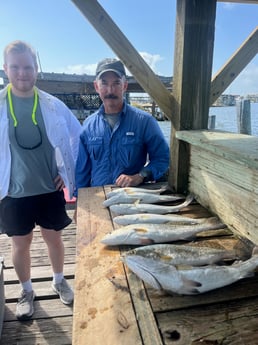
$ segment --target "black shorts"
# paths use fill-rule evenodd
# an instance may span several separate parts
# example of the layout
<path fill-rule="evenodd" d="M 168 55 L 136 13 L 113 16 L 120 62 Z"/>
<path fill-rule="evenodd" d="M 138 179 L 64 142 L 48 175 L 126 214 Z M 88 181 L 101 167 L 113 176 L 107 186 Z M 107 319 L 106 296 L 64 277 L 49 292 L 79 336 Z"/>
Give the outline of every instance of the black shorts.
<path fill-rule="evenodd" d="M 47 229 L 52 229 L 57 231 L 61 230 L 71 223 L 72 221 L 67 215 L 65 207 L 66 202 L 64 196 L 64 192 L 56 191 L 56 192 L 45 194 L 20 198 L 5 197 L 0 203 L 0 232 L 7 234 L 8 236 L 21 235 L 26 235 L 30 233 L 36 225 L 40 226 Z"/>

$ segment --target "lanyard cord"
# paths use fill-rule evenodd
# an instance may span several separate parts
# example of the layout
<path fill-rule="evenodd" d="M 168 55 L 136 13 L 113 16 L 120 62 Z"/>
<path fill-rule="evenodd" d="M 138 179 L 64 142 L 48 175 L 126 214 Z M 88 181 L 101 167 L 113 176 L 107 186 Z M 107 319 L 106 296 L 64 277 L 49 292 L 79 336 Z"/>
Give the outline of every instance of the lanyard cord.
<path fill-rule="evenodd" d="M 8 95 L 8 99 L 11 116 L 12 116 L 14 124 L 14 127 L 17 127 L 18 123 L 17 119 L 14 113 L 13 104 L 12 100 L 11 91 L 12 85 L 10 84 L 9 83 L 7 91 Z M 34 125 L 37 125 L 36 117 L 36 113 L 38 102 L 38 94 L 36 88 L 34 88 L 34 100 L 32 114 L 32 123 L 33 121 Z"/>

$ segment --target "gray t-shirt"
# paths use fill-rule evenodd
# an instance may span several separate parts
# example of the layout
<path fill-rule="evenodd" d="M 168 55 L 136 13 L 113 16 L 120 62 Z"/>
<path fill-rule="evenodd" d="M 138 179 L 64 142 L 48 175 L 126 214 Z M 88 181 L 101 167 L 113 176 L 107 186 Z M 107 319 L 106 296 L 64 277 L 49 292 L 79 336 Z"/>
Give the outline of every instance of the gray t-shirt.
<path fill-rule="evenodd" d="M 38 124 L 38 129 L 32 120 L 32 110 L 35 97 L 23 98 L 12 95 L 14 113 L 18 123 L 15 130 L 13 118 L 11 116 L 9 107 L 8 105 L 9 125 L 9 132 L 11 155 L 11 176 L 8 195 L 12 197 L 23 197 L 48 193 L 55 191 L 54 179 L 58 173 L 54 155 L 54 150 L 48 139 L 39 103 L 36 112 L 36 120 Z M 37 146 L 39 143 L 39 146 L 33 149 L 23 149 Z"/>
<path fill-rule="evenodd" d="M 122 113 L 118 112 L 120 113 L 110 114 L 104 114 L 104 117 L 107 121 L 112 129 L 114 129 L 114 128 L 116 124 L 120 119 L 120 114 Z"/>

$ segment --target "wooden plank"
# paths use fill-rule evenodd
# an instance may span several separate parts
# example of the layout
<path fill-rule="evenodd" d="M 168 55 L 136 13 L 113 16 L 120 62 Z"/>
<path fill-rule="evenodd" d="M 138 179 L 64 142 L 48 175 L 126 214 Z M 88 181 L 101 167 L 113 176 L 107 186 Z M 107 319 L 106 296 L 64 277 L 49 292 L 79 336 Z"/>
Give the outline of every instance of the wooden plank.
<path fill-rule="evenodd" d="M 17 321 L 6 322 L 2 332 L 2 336 L 0 340 L 0 345 L 12 344 L 27 345 L 33 345 L 38 344 L 43 345 L 47 345 L 51 344 L 56 345 L 72 345 L 72 321 L 70 316 L 66 317 L 48 318 L 48 315 L 46 313 L 45 318 L 34 320 L 25 321 L 21 322 Z"/>
<path fill-rule="evenodd" d="M 234 301 L 227 303 L 219 303 L 211 305 L 189 308 L 171 312 L 161 313 L 157 313 L 156 316 L 165 344 L 170 345 L 174 343 L 178 345 L 191 345 L 214 344 L 242 345 L 245 344 L 258 344 L 258 334 L 257 330 L 258 316 L 258 297 L 238 301 Z"/>
<path fill-rule="evenodd" d="M 32 281 L 41 280 L 45 280 L 51 277 L 52 277 L 52 269 L 50 265 L 49 263 L 48 265 L 39 267 L 34 265 L 31 269 L 31 273 Z M 14 268 L 7 268 L 9 269 L 4 269 L 4 278 L 5 284 L 16 282 L 18 281 L 18 279 L 15 271 Z M 65 263 L 64 271 L 64 275 L 67 277 L 72 277 L 74 276 L 75 268 L 75 263 L 73 262 L 71 263 Z"/>
<path fill-rule="evenodd" d="M 113 229 L 108 210 L 103 208 L 102 204 L 105 199 L 105 195 L 102 187 L 86 188 L 79 190 L 78 205 L 77 256 L 76 260 L 74 313 L 73 322 L 73 345 L 86 344 L 105 344 L 109 345 L 118 344 L 142 344 L 141 337 L 137 325 L 137 321 L 132 307 L 130 295 L 124 272 L 123 266 L 119 259 L 120 253 L 118 250 L 105 248 L 100 242 L 101 238 Z"/>
<path fill-rule="evenodd" d="M 110 17 L 96 0 L 90 0 L 86 1 L 82 0 L 71 0 L 74 3 L 112 49 L 125 65 L 142 87 L 158 105 L 169 119 L 173 122 L 174 120 L 174 116 L 172 116 L 172 107 L 174 98 L 161 82 L 138 52 L 120 30 Z M 122 4 L 120 4 L 121 8 L 122 10 Z"/>
<path fill-rule="evenodd" d="M 73 310 L 73 306 L 69 305 L 65 305 L 58 299 L 46 299 L 48 300 L 41 299 L 43 300 L 36 299 L 34 303 L 35 307 L 35 311 L 33 316 L 33 320 L 43 319 L 48 318 L 65 317 L 70 316 L 72 320 Z M 16 310 L 16 304 L 15 302 L 11 302 L 6 305 L 5 310 L 4 321 L 6 322 L 13 321 L 17 321 L 15 314 Z M 71 326 L 71 331 L 72 329 L 72 324 Z"/>
<path fill-rule="evenodd" d="M 52 280 L 52 278 L 49 278 L 49 280 L 39 281 L 34 281 L 33 284 L 33 288 L 36 294 L 36 298 L 39 299 L 48 298 L 52 299 L 53 298 L 57 298 L 59 299 L 58 295 L 53 291 L 51 286 Z M 5 284 L 5 296 L 6 300 L 12 301 L 16 301 L 20 294 L 21 289 L 19 284 Z M 73 287 L 74 283 L 74 279 L 67 278 L 68 283 Z"/>
<path fill-rule="evenodd" d="M 258 245 L 258 238 L 257 203 L 257 198 L 254 194 L 245 192 L 246 197 L 243 196 L 244 193 L 239 193 L 239 188 L 232 185 L 229 186 L 228 183 L 217 177 L 211 174 L 208 174 L 202 171 L 201 174 L 201 180 L 196 180 L 196 176 L 200 175 L 200 170 L 195 171 L 193 168 L 190 177 L 190 190 L 195 194 L 198 201 L 203 205 L 215 212 L 221 219 L 233 232 L 249 239 Z"/>
<path fill-rule="evenodd" d="M 135 312 L 137 316 L 137 321 L 139 325 L 140 330 L 144 345 L 153 345 L 151 344 L 159 345 L 163 345 L 163 343 L 156 321 L 152 308 L 150 304 L 148 296 L 145 290 L 143 282 L 133 273 L 127 272 L 127 277 L 131 295 L 132 297 L 132 302 L 134 306 Z"/>
<path fill-rule="evenodd" d="M 194 193 L 199 203 L 219 216 L 224 223 L 236 234 L 248 239 L 254 243 L 258 244 L 258 222 L 257 218 L 258 200 L 258 138 L 246 135 L 220 132 L 198 131 L 183 131 L 177 133 L 178 138 L 189 143 L 191 147 L 191 157 L 189 179 L 189 190 Z"/>
<path fill-rule="evenodd" d="M 152 309 L 154 313 L 176 310 L 203 306 L 204 308 L 208 305 L 219 303 L 224 303 L 226 304 L 230 301 L 245 299 L 248 295 L 248 298 L 258 297 L 258 275 L 256 274 L 255 276 L 247 279 L 245 279 L 228 286 L 199 295 L 193 296 L 184 296 L 173 294 L 169 295 L 158 291 L 148 287 L 148 296 L 150 300 Z"/>
<path fill-rule="evenodd" d="M 213 78 L 211 83 L 210 102 L 210 107 L 214 103 L 217 98 L 222 94 L 241 72 L 247 65 L 256 55 L 258 52 L 258 26 L 254 30 L 232 56 L 224 65 Z"/>
<path fill-rule="evenodd" d="M 258 169 L 258 137 L 241 134 L 217 131 L 195 130 L 197 131 L 178 131 L 176 134 L 177 139 L 184 141 L 193 146 L 199 147 L 204 150 L 214 153 L 219 156 L 226 159 L 246 166 L 251 168 Z"/>
<path fill-rule="evenodd" d="M 179 142 L 176 138 L 176 131 L 180 130 L 199 129 L 206 129 L 208 125 L 209 105 L 209 94 L 211 79 L 215 26 L 216 4 L 216 0 L 204 1 L 193 1 L 183 0 L 177 2 L 176 34 L 176 38 L 173 85 L 173 94 L 175 98 L 175 106 L 173 110 L 173 116 L 175 119 L 171 128 L 170 163 L 169 185 L 173 187 L 178 192 L 184 192 L 187 190 L 189 153 L 188 146 L 183 142 Z"/>
<path fill-rule="evenodd" d="M 0 252 L 4 254 L 4 279 L 5 301 L 4 320 L 2 333 L 2 337 L 0 341 L 0 345 L 13 344 L 22 344 L 26 345 L 43 344 L 67 344 L 72 345 L 72 330 L 73 306 L 64 305 L 56 294 L 52 290 L 51 286 L 52 278 L 52 271 L 47 254 L 47 248 L 43 240 L 38 227 L 34 228 L 34 235 L 31 252 L 32 260 L 32 267 L 31 267 L 33 287 L 36 293 L 35 306 L 35 311 L 31 320 L 22 323 L 17 320 L 15 314 L 17 298 L 19 297 L 21 288 L 12 264 L 11 255 L 11 239 L 4 235 L 0 235 Z M 63 232 L 63 236 L 65 247 L 65 265 L 64 269 L 65 277 L 73 287 L 73 282 L 75 263 L 75 233 L 76 227 L 73 222 Z M 67 214 L 73 214 L 73 210 L 69 210 Z"/>

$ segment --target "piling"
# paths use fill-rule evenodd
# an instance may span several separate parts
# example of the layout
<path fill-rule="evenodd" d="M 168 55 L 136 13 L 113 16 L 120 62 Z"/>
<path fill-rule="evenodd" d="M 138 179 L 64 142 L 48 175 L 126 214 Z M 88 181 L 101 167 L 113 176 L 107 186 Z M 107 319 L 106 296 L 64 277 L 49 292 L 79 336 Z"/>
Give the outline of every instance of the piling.
<path fill-rule="evenodd" d="M 251 135 L 251 113 L 250 109 L 251 109 L 250 105 L 250 101 L 251 100 L 243 99 L 237 102 L 237 117 L 238 133 L 242 134 L 246 134 Z"/>
<path fill-rule="evenodd" d="M 208 129 L 214 130 L 215 128 L 216 119 L 216 115 L 211 115 L 210 117 L 209 115 L 208 125 Z"/>

